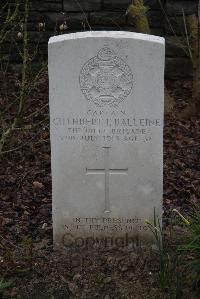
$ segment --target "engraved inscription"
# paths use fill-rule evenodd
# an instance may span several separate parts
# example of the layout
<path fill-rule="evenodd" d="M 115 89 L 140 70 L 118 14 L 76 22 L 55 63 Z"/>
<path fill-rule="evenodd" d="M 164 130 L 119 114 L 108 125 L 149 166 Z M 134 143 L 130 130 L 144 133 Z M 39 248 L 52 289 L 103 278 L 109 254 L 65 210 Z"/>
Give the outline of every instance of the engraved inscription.
<path fill-rule="evenodd" d="M 144 144 L 152 142 L 155 137 L 154 131 L 160 128 L 161 124 L 161 119 L 151 118 L 140 118 L 130 117 L 123 112 L 123 116 L 119 115 L 112 117 L 102 114 L 100 110 L 98 115 L 96 112 L 98 111 L 89 111 L 84 115 L 72 115 L 68 117 L 57 117 L 53 118 L 51 125 L 57 131 L 58 137 L 61 141 L 72 142 L 77 142 L 84 141 L 92 143 L 96 142 L 101 144 L 106 142 L 112 142 L 117 143 L 121 142 L 128 143 L 142 143 Z"/>
<path fill-rule="evenodd" d="M 79 79 L 80 83 L 80 87 L 82 92 L 87 100 L 93 102 L 96 106 L 101 107 L 109 106 L 112 107 L 117 107 L 119 103 L 125 100 L 130 93 L 132 89 L 133 83 L 133 75 L 131 70 L 124 60 L 117 56 L 114 51 L 107 47 L 103 47 L 98 53 L 97 56 L 94 57 L 87 62 L 85 64 L 81 70 Z"/>
<path fill-rule="evenodd" d="M 86 168 L 86 174 L 104 174 L 105 176 L 105 208 L 104 213 L 110 213 L 111 211 L 110 205 L 109 190 L 109 178 L 110 174 L 127 174 L 128 170 L 128 168 L 124 169 L 110 169 L 109 164 L 109 153 L 110 147 L 103 147 L 104 151 L 104 168 L 102 169 L 90 169 Z"/>
<path fill-rule="evenodd" d="M 90 233 L 99 232 L 104 232 L 108 234 L 115 232 L 119 232 L 128 233 L 128 232 L 137 233 L 146 231 L 150 228 L 145 224 L 143 219 L 135 217 L 136 218 L 114 218 L 107 216 L 108 214 L 104 216 L 106 217 L 96 217 L 80 218 L 82 217 L 73 218 L 71 223 L 64 226 L 67 232 L 79 231 L 83 231 L 87 229 Z"/>

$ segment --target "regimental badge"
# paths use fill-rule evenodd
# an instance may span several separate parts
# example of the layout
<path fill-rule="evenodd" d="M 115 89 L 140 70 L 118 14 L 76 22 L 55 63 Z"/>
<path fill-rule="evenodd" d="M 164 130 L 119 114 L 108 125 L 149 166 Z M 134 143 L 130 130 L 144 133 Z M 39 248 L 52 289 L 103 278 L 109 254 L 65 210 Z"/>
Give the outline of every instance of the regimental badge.
<path fill-rule="evenodd" d="M 133 76 L 132 72 L 130 68 L 124 60 L 116 55 L 115 52 L 108 47 L 102 47 L 97 54 L 97 55 L 85 63 L 81 70 L 79 79 L 80 83 L 80 87 L 82 92 L 87 100 L 94 103 L 96 106 L 101 107 L 109 106 L 112 107 L 117 107 L 119 103 L 125 100 L 131 92 L 133 85 Z"/>

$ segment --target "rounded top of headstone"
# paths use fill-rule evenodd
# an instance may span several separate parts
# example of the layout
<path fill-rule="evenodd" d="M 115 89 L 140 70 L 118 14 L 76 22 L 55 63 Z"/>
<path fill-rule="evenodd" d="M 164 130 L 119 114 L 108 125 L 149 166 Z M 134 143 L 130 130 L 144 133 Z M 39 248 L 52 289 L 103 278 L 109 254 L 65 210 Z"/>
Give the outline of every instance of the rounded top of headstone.
<path fill-rule="evenodd" d="M 156 43 L 165 45 L 165 40 L 163 37 L 145 34 L 126 31 L 86 31 L 84 32 L 80 32 L 64 34 L 59 35 L 51 37 L 49 41 L 49 44 L 51 44 L 59 42 L 63 42 L 69 40 L 79 39 L 86 38 L 102 38 L 106 37 L 115 38 L 123 38 L 139 40 L 143 41 Z"/>

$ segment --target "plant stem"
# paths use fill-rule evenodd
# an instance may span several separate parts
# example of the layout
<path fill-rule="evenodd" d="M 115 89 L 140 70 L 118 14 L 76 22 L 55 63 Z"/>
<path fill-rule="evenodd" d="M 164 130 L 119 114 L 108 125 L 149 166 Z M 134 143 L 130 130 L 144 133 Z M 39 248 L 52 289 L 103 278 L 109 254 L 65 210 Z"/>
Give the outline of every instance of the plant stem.
<path fill-rule="evenodd" d="M 25 4 L 25 9 L 23 29 L 23 48 L 22 69 L 22 75 L 20 89 L 19 103 L 17 115 L 14 118 L 12 123 L 8 129 L 2 133 L 2 135 L 0 139 L 0 156 L 2 155 L 3 149 L 4 146 L 7 140 L 12 133 L 15 128 L 18 124 L 21 119 L 21 118 L 24 108 L 26 101 L 27 80 L 28 60 L 29 60 L 28 53 L 28 35 L 27 26 L 29 11 L 29 0 L 26 0 L 24 6 Z"/>

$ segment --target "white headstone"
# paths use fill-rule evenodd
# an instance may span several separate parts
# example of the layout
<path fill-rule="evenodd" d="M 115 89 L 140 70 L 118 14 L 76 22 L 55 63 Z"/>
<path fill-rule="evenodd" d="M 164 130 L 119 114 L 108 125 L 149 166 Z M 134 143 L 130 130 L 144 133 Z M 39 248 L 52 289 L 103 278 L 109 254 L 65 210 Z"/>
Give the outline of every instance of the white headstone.
<path fill-rule="evenodd" d="M 50 113 L 52 172 L 53 194 L 53 218 L 54 244 L 63 245 L 75 243 L 77 238 L 85 240 L 89 237 L 98 238 L 110 237 L 114 239 L 124 237 L 133 238 L 138 236 L 142 239 L 148 238 L 149 232 L 145 219 L 153 220 L 154 209 L 159 217 L 162 213 L 163 144 L 164 68 L 164 39 L 160 37 L 129 32 L 82 32 L 52 37 L 49 42 Z"/>

